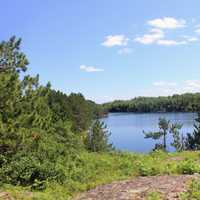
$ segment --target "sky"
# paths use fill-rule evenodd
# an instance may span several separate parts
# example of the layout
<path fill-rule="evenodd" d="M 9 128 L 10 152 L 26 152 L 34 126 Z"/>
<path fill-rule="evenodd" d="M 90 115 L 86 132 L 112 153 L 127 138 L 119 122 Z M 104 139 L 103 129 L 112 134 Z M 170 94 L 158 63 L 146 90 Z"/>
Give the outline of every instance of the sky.
<path fill-rule="evenodd" d="M 1 4 L 0 21 L 1 26 L 0 31 L 0 40 L 8 40 L 12 35 L 22 38 L 22 51 L 26 53 L 30 63 L 28 67 L 28 73 L 34 76 L 39 73 L 41 84 L 45 84 L 50 81 L 54 89 L 63 91 L 68 94 L 72 92 L 81 92 L 86 98 L 91 99 L 99 103 L 110 101 L 117 99 L 129 99 L 138 96 L 162 96 L 192 92 L 200 92 L 200 11 L 200 0 L 169 0 L 165 1 L 159 0 L 56 0 L 0 0 Z"/>

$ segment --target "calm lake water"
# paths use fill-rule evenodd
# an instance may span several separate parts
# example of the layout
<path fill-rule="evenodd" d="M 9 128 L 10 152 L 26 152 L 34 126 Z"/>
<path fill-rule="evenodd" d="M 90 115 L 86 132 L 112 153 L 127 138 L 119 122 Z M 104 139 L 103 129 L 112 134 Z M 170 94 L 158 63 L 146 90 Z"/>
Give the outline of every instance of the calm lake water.
<path fill-rule="evenodd" d="M 107 125 L 112 134 L 110 140 L 114 145 L 117 149 L 138 152 L 149 152 L 154 146 L 156 142 L 151 139 L 144 139 L 143 131 L 158 131 L 158 120 L 160 117 L 164 117 L 172 122 L 177 122 L 183 124 L 181 131 L 184 134 L 188 133 L 193 131 L 193 126 L 196 115 L 195 113 L 143 113 L 139 114 L 131 113 L 110 113 L 107 118 L 102 119 Z M 170 134 L 167 139 L 169 145 L 172 140 L 172 136 Z M 168 150 L 173 151 L 173 147 L 169 147 Z"/>

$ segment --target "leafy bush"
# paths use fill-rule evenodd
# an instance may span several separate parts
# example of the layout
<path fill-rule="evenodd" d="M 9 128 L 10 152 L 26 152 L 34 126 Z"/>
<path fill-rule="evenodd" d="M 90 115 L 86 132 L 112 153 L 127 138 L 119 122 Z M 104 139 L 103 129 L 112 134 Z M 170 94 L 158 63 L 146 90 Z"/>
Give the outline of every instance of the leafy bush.
<path fill-rule="evenodd" d="M 185 160 L 179 163 L 177 167 L 178 172 L 182 174 L 190 174 L 199 173 L 200 171 L 200 167 L 199 163 L 198 163 L 195 161 L 190 159 L 186 159 L 188 160 Z"/>
<path fill-rule="evenodd" d="M 23 157 L 18 160 L 15 160 L 1 168 L 1 176 L 4 182 L 11 183 L 15 185 L 19 184 L 24 186 L 34 184 L 34 188 L 35 188 L 35 184 L 39 181 L 50 180 L 55 180 L 59 182 L 63 182 L 65 177 L 63 171 L 59 170 L 57 170 L 53 164 L 47 161 L 45 161 L 42 163 L 37 160 L 33 157 Z"/>
<path fill-rule="evenodd" d="M 140 163 L 139 166 L 139 175 L 144 176 L 152 176 L 160 174 L 159 168 L 155 166 L 149 166 L 149 165 L 144 163 Z"/>

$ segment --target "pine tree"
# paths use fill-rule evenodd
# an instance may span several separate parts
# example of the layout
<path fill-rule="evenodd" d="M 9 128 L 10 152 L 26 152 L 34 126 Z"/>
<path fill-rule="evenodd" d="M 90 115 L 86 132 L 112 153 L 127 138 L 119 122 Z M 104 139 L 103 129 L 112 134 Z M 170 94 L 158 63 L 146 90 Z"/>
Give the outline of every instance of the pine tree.
<path fill-rule="evenodd" d="M 192 134 L 190 133 L 187 134 L 186 141 L 186 148 L 189 150 L 200 150 L 200 113 L 199 111 L 197 118 L 195 119 L 194 130 Z"/>
<path fill-rule="evenodd" d="M 145 138 L 151 138 L 155 140 L 157 140 L 161 138 L 163 138 L 163 149 L 166 150 L 167 146 L 166 142 L 166 138 L 170 128 L 170 121 L 169 121 L 164 118 L 160 118 L 159 121 L 158 126 L 159 124 L 159 131 L 155 132 L 149 132 L 147 133 L 143 131 L 144 135 L 145 133 Z"/>
<path fill-rule="evenodd" d="M 21 111 L 21 107 L 22 91 L 21 82 L 18 74 L 22 71 L 26 71 L 26 69 L 28 62 L 25 55 L 20 51 L 20 46 L 21 40 L 13 37 L 7 42 L 4 41 L 0 43 L 0 150 L 2 154 L 7 154 L 7 153 L 11 154 L 17 151 L 18 146 L 21 142 L 21 138 L 22 138 L 20 134 L 17 130 L 19 126 L 17 125 L 16 120 L 19 115 L 20 115 Z"/>
<path fill-rule="evenodd" d="M 145 138 L 151 138 L 155 140 L 158 140 L 162 138 L 163 142 L 162 144 L 156 144 L 154 150 L 160 149 L 167 150 L 167 136 L 170 132 L 171 133 L 173 137 L 173 141 L 171 144 L 172 146 L 176 148 L 177 151 L 180 151 L 184 149 L 185 148 L 184 141 L 184 137 L 181 135 L 180 137 L 180 133 L 179 131 L 182 127 L 182 125 L 178 123 L 170 123 L 170 121 L 165 119 L 166 118 L 160 118 L 159 121 L 158 126 L 159 124 L 159 131 L 155 132 L 147 132 L 147 133 L 143 131 L 144 135 L 145 133 Z"/>
<path fill-rule="evenodd" d="M 113 148 L 112 144 L 109 143 L 109 136 L 112 134 L 108 132 L 107 127 L 104 123 L 105 122 L 101 122 L 98 120 L 96 120 L 93 125 L 90 131 L 88 131 L 87 140 L 86 144 L 88 149 L 93 152 L 104 152 L 112 150 Z"/>
<path fill-rule="evenodd" d="M 182 128 L 182 124 L 175 123 L 171 125 L 170 129 L 170 133 L 172 133 L 173 139 L 173 143 L 172 141 L 171 146 L 173 146 L 176 150 L 177 151 L 179 152 L 184 150 L 185 148 L 185 139 L 182 133 L 181 135 L 179 130 Z"/>

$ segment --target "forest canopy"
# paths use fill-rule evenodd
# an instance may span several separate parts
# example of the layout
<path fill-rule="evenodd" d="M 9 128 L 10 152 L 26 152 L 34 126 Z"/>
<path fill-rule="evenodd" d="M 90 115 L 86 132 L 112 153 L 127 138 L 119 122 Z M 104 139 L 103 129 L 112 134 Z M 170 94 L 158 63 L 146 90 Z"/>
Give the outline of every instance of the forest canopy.
<path fill-rule="evenodd" d="M 111 102 L 103 104 L 104 108 L 108 110 L 110 112 L 147 112 L 145 113 L 152 112 L 194 112 L 199 111 L 200 107 L 200 93 L 185 93 L 187 94 L 182 94 L 180 95 L 176 94 L 172 96 L 162 97 L 139 97 L 129 100 L 118 100 Z"/>

